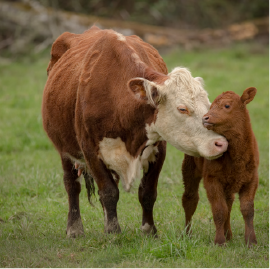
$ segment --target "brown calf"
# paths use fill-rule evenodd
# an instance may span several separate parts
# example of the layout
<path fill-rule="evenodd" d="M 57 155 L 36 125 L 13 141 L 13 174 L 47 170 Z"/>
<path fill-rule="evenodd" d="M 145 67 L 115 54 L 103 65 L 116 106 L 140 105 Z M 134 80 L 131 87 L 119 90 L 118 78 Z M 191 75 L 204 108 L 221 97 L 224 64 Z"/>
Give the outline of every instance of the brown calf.
<path fill-rule="evenodd" d="M 200 181 L 203 176 L 204 179 L 204 186 L 207 192 L 207 196 L 212 208 L 214 222 L 216 227 L 215 244 L 221 245 L 232 238 L 232 233 L 230 223 L 230 215 L 235 193 L 239 193 L 240 207 L 245 223 L 245 241 L 250 246 L 257 243 L 253 225 L 254 209 L 254 198 L 258 185 L 258 175 L 259 155 L 257 143 L 251 126 L 249 114 L 246 105 L 253 100 L 257 90 L 253 87 L 246 89 L 241 97 L 231 91 L 226 92 L 218 96 L 212 104 L 209 111 L 203 118 L 203 124 L 206 128 L 226 137 L 229 143 L 228 150 L 220 158 L 213 160 L 208 160 L 204 158 L 198 158 L 185 155 L 182 167 L 183 178 L 185 190 L 182 198 L 182 202 L 185 212 L 187 231 L 189 233 L 191 219 L 196 209 L 199 198 L 198 190 Z"/>

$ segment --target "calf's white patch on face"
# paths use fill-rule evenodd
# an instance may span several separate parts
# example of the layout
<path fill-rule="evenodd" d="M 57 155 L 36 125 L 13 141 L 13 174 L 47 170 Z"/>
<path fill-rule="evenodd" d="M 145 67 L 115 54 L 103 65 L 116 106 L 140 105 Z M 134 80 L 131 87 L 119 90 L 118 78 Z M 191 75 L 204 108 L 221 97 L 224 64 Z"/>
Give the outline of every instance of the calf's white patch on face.
<path fill-rule="evenodd" d="M 116 172 L 119 176 L 122 182 L 123 186 L 126 191 L 130 191 L 130 190 L 135 179 L 140 177 L 141 174 L 140 171 L 143 167 L 145 173 L 147 172 L 149 167 L 149 161 L 154 163 L 155 159 L 155 155 L 158 151 L 157 147 L 151 145 L 145 148 L 142 154 L 135 157 L 130 154 L 127 150 L 124 142 L 119 137 L 115 139 L 105 137 L 99 144 L 99 158 L 103 161 L 107 168 Z"/>

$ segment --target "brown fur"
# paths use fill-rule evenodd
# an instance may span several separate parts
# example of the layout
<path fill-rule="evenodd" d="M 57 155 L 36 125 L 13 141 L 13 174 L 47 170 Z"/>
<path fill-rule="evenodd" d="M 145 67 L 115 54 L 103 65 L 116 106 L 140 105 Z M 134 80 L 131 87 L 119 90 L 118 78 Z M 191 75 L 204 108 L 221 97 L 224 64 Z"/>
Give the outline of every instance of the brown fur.
<path fill-rule="evenodd" d="M 225 136 L 229 143 L 228 150 L 219 158 L 215 160 L 207 160 L 203 158 L 198 158 L 185 155 L 182 167 L 183 178 L 185 190 L 182 199 L 182 203 L 185 211 L 187 231 L 189 233 L 191 219 L 196 209 L 199 198 L 198 190 L 200 180 L 203 177 L 208 199 L 211 204 L 214 221 L 216 228 L 215 244 L 223 245 L 226 240 L 232 239 L 232 233 L 230 223 L 230 215 L 235 193 L 239 193 L 240 207 L 245 223 L 245 241 L 249 246 L 257 243 L 253 225 L 254 209 L 254 199 L 258 184 L 258 175 L 259 155 L 257 143 L 251 127 L 250 119 L 246 104 L 253 100 L 256 93 L 256 89 L 252 87 L 245 90 L 241 97 L 230 91 L 223 93 L 214 100 L 209 111 L 203 118 L 203 123 L 205 127 Z"/>
<path fill-rule="evenodd" d="M 156 108 L 148 104 L 143 98 L 137 99 L 132 90 L 128 90 L 128 82 L 133 78 L 140 77 L 160 83 L 166 78 L 167 70 L 166 65 L 156 50 L 136 36 L 125 37 L 125 41 L 121 41 L 115 32 L 111 30 L 102 30 L 94 26 L 90 30 L 78 35 L 67 33 L 62 34 L 53 44 L 51 54 L 51 60 L 47 69 L 48 79 L 44 90 L 42 110 L 44 128 L 61 156 L 64 173 L 64 181 L 69 200 L 69 209 L 67 229 L 68 235 L 73 237 L 83 234 L 79 206 L 80 183 L 77 182 L 78 174 L 74 169 L 73 162 L 67 157 L 67 153 L 77 159 L 84 159 L 86 164 L 98 186 L 100 199 L 105 215 L 106 222 L 105 227 L 105 232 L 120 232 L 120 227 L 117 220 L 116 208 L 119 197 L 119 192 L 117 184 L 113 178 L 112 173 L 98 156 L 99 143 L 104 138 L 121 138 L 131 156 L 136 157 L 141 154 L 146 145 L 147 139 L 145 127 L 156 119 Z M 166 141 L 158 142 L 158 152 L 155 163 L 150 165 L 148 172 L 144 174 L 139 191 L 140 200 L 143 210 L 143 221 L 153 226 L 153 232 L 156 232 L 153 219 L 153 208 L 156 197 L 156 192 L 158 177 L 166 154 Z M 136 52 L 137 58 L 131 56 Z"/>

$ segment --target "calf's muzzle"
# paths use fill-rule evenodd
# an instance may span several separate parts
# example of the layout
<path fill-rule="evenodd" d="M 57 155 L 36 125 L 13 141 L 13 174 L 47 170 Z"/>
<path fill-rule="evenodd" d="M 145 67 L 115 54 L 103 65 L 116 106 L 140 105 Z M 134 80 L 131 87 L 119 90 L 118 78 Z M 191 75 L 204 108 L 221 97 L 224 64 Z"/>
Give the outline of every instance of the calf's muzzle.
<path fill-rule="evenodd" d="M 207 126 L 211 126 L 214 124 L 210 122 L 210 116 L 209 115 L 205 115 L 204 117 L 203 115 L 202 122 L 204 127 L 207 128 Z"/>

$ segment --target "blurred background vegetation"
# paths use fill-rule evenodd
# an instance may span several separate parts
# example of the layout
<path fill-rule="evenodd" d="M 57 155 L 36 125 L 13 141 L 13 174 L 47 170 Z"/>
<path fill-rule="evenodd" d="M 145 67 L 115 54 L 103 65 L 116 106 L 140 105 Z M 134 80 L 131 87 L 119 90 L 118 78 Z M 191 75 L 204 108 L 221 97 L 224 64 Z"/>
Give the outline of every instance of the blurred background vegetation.
<path fill-rule="evenodd" d="M 60 34 L 66 31 L 77 33 L 81 33 L 95 24 L 101 28 L 111 28 L 125 35 L 136 34 L 157 48 L 169 48 L 180 45 L 188 49 L 198 48 L 204 45 L 217 46 L 230 44 L 234 41 L 256 39 L 268 45 L 269 41 L 269 0 L 179 0 L 175 1 L 161 0 L 44 0 L 0 0 L 0 54 L 11 55 L 26 54 L 30 52 L 38 53 L 49 47 Z"/>
<path fill-rule="evenodd" d="M 43 5 L 55 8 L 98 16 L 109 17 L 114 19 L 136 21 L 148 24 L 173 27 L 198 28 L 210 27 L 211 28 L 224 27 L 235 22 L 268 16 L 269 4 L 268 0 L 179 0 L 175 1 L 169 0 L 96 0 L 37 0 Z"/>

